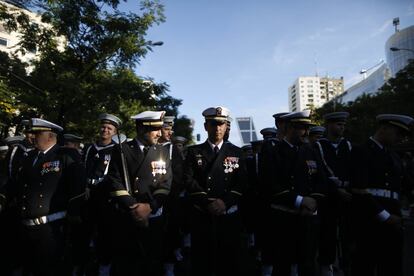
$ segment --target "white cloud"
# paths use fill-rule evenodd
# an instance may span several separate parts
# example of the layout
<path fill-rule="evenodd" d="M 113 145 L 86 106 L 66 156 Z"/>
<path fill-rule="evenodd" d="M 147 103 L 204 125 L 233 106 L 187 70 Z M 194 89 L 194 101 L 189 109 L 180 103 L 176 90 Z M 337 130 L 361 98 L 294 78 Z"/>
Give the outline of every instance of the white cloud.
<path fill-rule="evenodd" d="M 386 20 L 380 27 L 373 31 L 370 35 L 370 37 L 375 37 L 383 33 L 387 30 L 388 27 L 392 25 L 392 19 L 388 19 L 390 20 Z"/>

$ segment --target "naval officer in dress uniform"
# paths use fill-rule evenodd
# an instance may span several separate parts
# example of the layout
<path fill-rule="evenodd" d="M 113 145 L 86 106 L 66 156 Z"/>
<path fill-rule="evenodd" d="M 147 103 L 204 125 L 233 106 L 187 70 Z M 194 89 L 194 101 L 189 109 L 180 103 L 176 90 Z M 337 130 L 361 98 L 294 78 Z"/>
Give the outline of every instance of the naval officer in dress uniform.
<path fill-rule="evenodd" d="M 353 257 L 352 275 L 362 276 L 381 275 L 393 275 L 398 276 L 403 275 L 402 268 L 402 257 L 403 239 L 400 198 L 404 193 L 411 192 L 406 189 L 409 185 L 400 157 L 390 148 L 400 142 L 412 131 L 414 119 L 408 116 L 396 114 L 382 114 L 377 116 L 378 126 L 373 136 L 365 143 L 360 146 L 354 146 L 352 150 L 351 190 L 353 197 L 354 213 L 352 217 L 352 226 L 355 227 L 356 251 Z"/>
<path fill-rule="evenodd" d="M 163 123 L 164 111 L 146 111 L 131 117 L 135 121 L 137 134 L 136 138 L 129 142 L 116 145 L 113 151 L 106 182 L 108 186 L 109 193 L 117 212 L 116 216 L 110 218 L 113 225 L 114 253 L 111 270 L 112 275 L 163 275 L 163 237 L 165 237 L 165 225 L 164 204 L 170 191 L 172 178 L 171 164 L 168 149 L 158 144 L 158 140 L 161 136 L 161 130 Z"/>
<path fill-rule="evenodd" d="M 312 145 L 317 141 L 322 138 L 324 137 L 326 129 L 322 126 L 313 126 L 315 127 L 311 127 L 309 130 L 308 142 Z"/>
<path fill-rule="evenodd" d="M 174 124 L 175 116 L 165 116 L 163 120 L 163 125 L 161 131 L 161 136 L 158 141 L 159 144 L 164 144 L 169 142 L 171 143 L 172 136 L 174 132 L 173 130 Z"/>
<path fill-rule="evenodd" d="M 67 221 L 74 222 L 79 220 L 80 205 L 83 200 L 85 188 L 85 177 L 83 167 L 70 156 L 62 152 L 57 142 L 57 136 L 63 129 L 59 126 L 43 119 L 32 118 L 30 131 L 34 133 L 36 150 L 31 151 L 23 162 L 22 167 L 18 174 L 15 182 L 10 182 L 6 187 L 5 192 L 0 195 L 0 205 L 4 206 L 5 202 L 15 206 L 19 210 L 18 217 L 21 223 L 17 230 L 22 247 L 17 250 L 22 253 L 23 270 L 34 275 L 59 275 L 63 273 L 62 269 L 65 237 L 65 228 Z"/>
<path fill-rule="evenodd" d="M 173 131 L 175 116 L 164 116 L 161 131 L 161 136 L 158 140 L 158 143 L 167 149 L 171 163 L 173 176 L 172 178 L 171 191 L 168 196 L 168 199 L 165 205 L 165 212 L 167 219 L 167 224 L 164 251 L 165 249 L 165 261 L 164 265 L 165 275 L 174 275 L 175 263 L 183 258 L 180 252 L 182 238 L 179 231 L 179 217 L 181 213 L 187 211 L 179 207 L 179 195 L 183 189 L 183 183 L 182 179 L 183 171 L 183 156 L 181 153 L 172 141 L 174 131 Z"/>
<path fill-rule="evenodd" d="M 264 185 L 264 196 L 270 206 L 270 210 L 264 219 L 271 229 L 272 236 L 268 242 L 272 245 L 273 253 L 273 275 L 291 275 L 293 269 L 297 270 L 298 275 L 314 275 L 315 271 L 317 246 L 318 202 L 326 192 L 326 181 L 324 173 L 315 151 L 308 144 L 304 143 L 307 135 L 307 131 L 311 123 L 309 111 L 290 113 L 282 117 L 286 121 L 285 130 L 285 137 L 270 151 L 262 154 L 260 170 L 262 185 Z M 268 275 L 272 274 L 272 267 L 264 267 L 263 274 Z"/>
<path fill-rule="evenodd" d="M 277 140 L 281 141 L 284 137 L 285 133 L 285 119 L 283 116 L 287 115 L 290 112 L 280 112 L 272 115 L 275 120 L 275 125 L 277 129 Z"/>
<path fill-rule="evenodd" d="M 313 144 L 322 161 L 324 170 L 328 178 L 329 193 L 322 201 L 320 208 L 321 224 L 320 239 L 319 262 L 321 266 L 321 272 L 322 276 L 333 276 L 333 265 L 336 261 L 337 254 L 340 258 L 339 263 L 346 274 L 348 273 L 350 240 L 347 219 L 347 213 L 352 195 L 348 192 L 351 162 L 350 158 L 351 154 L 352 146 L 351 142 L 344 137 L 346 122 L 349 116 L 349 112 L 332 112 L 324 115 L 324 132 L 327 136 L 316 140 Z M 337 252 L 338 238 L 338 229 L 341 236 L 340 243 L 341 251 Z"/>
<path fill-rule="evenodd" d="M 108 172 L 109 164 L 115 143 L 112 139 L 118 135 L 118 130 L 122 123 L 121 119 L 112 114 L 103 113 L 99 115 L 98 119 L 99 127 L 99 137 L 96 142 L 86 147 L 83 152 L 83 163 L 85 167 L 87 183 L 87 200 L 85 204 L 83 215 L 84 215 L 84 221 L 82 228 L 78 229 L 82 238 L 80 241 L 80 252 L 74 257 L 79 266 L 79 272 L 86 268 L 87 262 L 92 262 L 91 257 L 96 258 L 94 269 L 98 270 L 102 273 L 109 272 L 111 255 L 110 232 L 107 216 L 108 210 L 108 192 L 103 181 Z M 97 256 L 91 256 L 92 251 Z"/>
<path fill-rule="evenodd" d="M 239 203 L 243 192 L 246 186 L 247 174 L 242 150 L 230 143 L 224 141 L 229 113 L 227 108 L 218 106 L 205 109 L 202 114 L 205 118 L 204 127 L 208 134 L 208 138 L 204 143 L 189 147 L 187 153 L 184 170 L 184 181 L 193 205 L 191 224 L 191 249 L 192 275 L 240 275 L 240 259 L 241 249 L 240 245 L 241 223 L 241 218 L 239 210 Z"/>

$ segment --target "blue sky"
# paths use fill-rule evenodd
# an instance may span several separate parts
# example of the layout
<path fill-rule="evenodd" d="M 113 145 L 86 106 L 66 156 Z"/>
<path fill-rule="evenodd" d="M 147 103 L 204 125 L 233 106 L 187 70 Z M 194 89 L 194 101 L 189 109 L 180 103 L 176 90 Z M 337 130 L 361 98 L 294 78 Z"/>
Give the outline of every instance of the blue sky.
<path fill-rule="evenodd" d="M 290 1 L 268 0 L 164 0 L 166 22 L 149 30 L 148 38 L 154 41 L 163 41 L 164 45 L 156 48 L 141 63 L 137 68 L 138 75 L 152 77 L 157 81 L 166 81 L 170 86 L 170 95 L 184 100 L 179 113 L 195 120 L 194 135 L 198 133 L 202 134 L 202 141 L 206 138 L 201 113 L 206 107 L 222 105 L 229 108 L 233 117 L 253 116 L 257 132 L 262 128 L 274 125 L 272 114 L 288 110 L 287 89 L 299 75 L 314 75 L 317 69 L 320 76 L 345 77 L 345 88 L 363 78 L 358 72 L 364 68 L 369 68 L 385 58 L 385 41 L 395 32 L 391 21 L 395 17 L 400 17 L 401 29 L 414 24 L 414 2 L 402 0 L 367 0 L 363 1 L 315 0 Z M 241 144 L 235 124 L 230 139 L 234 144 Z M 132 10 L 136 9 L 137 1 L 129 1 L 127 7 Z"/>

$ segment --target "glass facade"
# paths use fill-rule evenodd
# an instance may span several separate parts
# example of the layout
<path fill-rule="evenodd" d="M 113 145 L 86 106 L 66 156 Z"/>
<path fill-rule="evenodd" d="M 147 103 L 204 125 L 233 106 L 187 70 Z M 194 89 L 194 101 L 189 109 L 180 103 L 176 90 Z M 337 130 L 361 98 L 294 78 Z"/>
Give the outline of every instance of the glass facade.
<path fill-rule="evenodd" d="M 386 61 L 391 71 L 392 76 L 395 76 L 396 73 L 404 68 L 408 63 L 409 59 L 414 59 L 414 25 L 409 27 L 401 30 L 390 37 L 387 41 L 385 47 L 386 57 Z M 390 48 L 392 47 L 397 48 L 402 49 L 398 51 L 391 51 Z"/>
<path fill-rule="evenodd" d="M 252 118 L 250 117 L 240 117 L 236 119 L 239 130 L 240 136 L 242 141 L 242 145 L 246 145 L 253 141 L 257 140 L 257 136 L 253 122 Z"/>
<path fill-rule="evenodd" d="M 346 103 L 351 101 L 355 101 L 355 99 L 364 94 L 372 94 L 377 92 L 379 88 L 381 88 L 388 79 L 389 75 L 389 70 L 384 62 L 380 67 L 379 67 L 373 72 L 365 79 L 361 81 L 347 89 L 344 93 L 340 95 L 337 99 L 338 102 Z"/>
<path fill-rule="evenodd" d="M 381 86 L 391 77 L 394 77 L 398 71 L 402 70 L 408 63 L 410 59 L 414 59 L 414 26 L 410 26 L 395 33 L 388 39 L 385 45 L 386 63 L 380 66 L 365 79 L 349 88 L 342 94 L 336 98 L 336 101 L 345 103 L 353 101 L 363 94 L 371 94 L 376 93 Z M 396 48 L 401 49 L 398 51 L 391 51 L 390 48 Z"/>

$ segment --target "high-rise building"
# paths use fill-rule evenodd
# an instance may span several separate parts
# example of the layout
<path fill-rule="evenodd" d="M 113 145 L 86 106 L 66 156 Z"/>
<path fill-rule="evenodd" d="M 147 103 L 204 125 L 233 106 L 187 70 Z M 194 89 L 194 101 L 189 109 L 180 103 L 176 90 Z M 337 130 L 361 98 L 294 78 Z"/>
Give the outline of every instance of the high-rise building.
<path fill-rule="evenodd" d="M 23 54 L 16 50 L 18 50 L 22 35 L 20 32 L 13 31 L 11 32 L 6 29 L 4 25 L 0 21 L 0 51 L 6 52 L 10 55 L 17 54 L 17 56 L 21 61 L 30 63 L 33 59 L 40 57 L 39 51 L 35 48 L 31 49 L 27 51 Z M 16 17 L 22 13 L 28 16 L 30 24 L 37 25 L 43 28 L 52 28 L 52 26 L 48 24 L 41 21 L 41 14 L 36 13 L 22 7 L 16 5 L 11 1 L 4 1 L 0 0 L 0 5 Z M 55 37 L 58 46 L 58 50 L 63 51 L 66 44 L 66 39 L 62 36 L 58 37 Z M 32 67 L 28 67 L 29 72 Z"/>
<path fill-rule="evenodd" d="M 257 140 L 257 136 L 255 128 L 252 117 L 237 117 L 236 120 L 239 130 L 240 137 L 242 142 L 242 145 L 246 145 L 253 141 Z"/>
<path fill-rule="evenodd" d="M 21 38 L 21 34 L 18 32 L 11 32 L 7 31 L 3 24 L 0 24 L 0 51 L 6 52 L 10 54 L 15 53 L 18 47 L 18 43 L 20 42 Z M 16 16 L 22 12 L 28 16 L 32 24 L 41 24 L 41 16 L 26 9 L 16 6 L 12 4 L 8 3 L 8 1 L 0 1 L 0 5 L 4 5 L 7 9 L 9 13 L 13 14 Z M 19 52 L 17 52 L 19 59 L 25 62 L 28 62 L 34 58 L 38 51 L 34 48 L 26 52 L 24 56 Z"/>
<path fill-rule="evenodd" d="M 289 111 L 293 112 L 313 108 L 317 108 L 321 106 L 326 102 L 339 95 L 344 92 L 344 82 L 343 77 L 339 78 L 339 79 L 327 77 L 321 77 L 317 76 L 311 77 L 304 76 L 298 78 L 288 90 L 289 107 Z"/>

